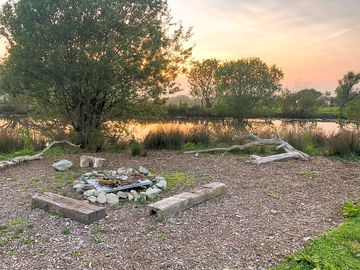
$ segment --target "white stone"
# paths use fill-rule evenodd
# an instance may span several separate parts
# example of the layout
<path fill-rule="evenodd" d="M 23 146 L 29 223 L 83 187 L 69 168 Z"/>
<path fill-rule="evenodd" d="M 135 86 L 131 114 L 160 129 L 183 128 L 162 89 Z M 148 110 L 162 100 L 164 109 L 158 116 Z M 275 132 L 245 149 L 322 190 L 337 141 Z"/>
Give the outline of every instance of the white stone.
<path fill-rule="evenodd" d="M 97 197 L 93 196 L 91 196 L 87 198 L 90 203 L 96 203 L 97 199 Z"/>
<path fill-rule="evenodd" d="M 85 191 L 83 195 L 84 195 L 85 198 L 92 196 L 96 196 L 95 195 L 96 190 L 94 189 L 90 189 L 92 190 Z"/>
<path fill-rule="evenodd" d="M 135 197 L 139 195 L 138 194 L 135 190 L 131 190 L 130 193 L 131 195 Z"/>
<path fill-rule="evenodd" d="M 64 171 L 70 169 L 73 165 L 74 164 L 70 161 L 66 160 L 60 160 L 60 161 L 53 164 L 52 166 L 55 170 L 60 171 Z"/>
<path fill-rule="evenodd" d="M 161 192 L 161 190 L 160 189 L 155 187 L 156 188 L 148 188 L 145 193 L 146 193 L 146 196 L 150 199 L 155 199 Z"/>
<path fill-rule="evenodd" d="M 154 180 L 157 182 L 159 182 L 163 180 L 167 180 L 163 177 L 156 176 Z"/>
<path fill-rule="evenodd" d="M 106 195 L 107 199 L 107 203 L 111 204 L 115 204 L 114 205 L 119 203 L 119 199 L 117 195 L 112 193 Z"/>
<path fill-rule="evenodd" d="M 119 198 L 120 199 L 127 199 L 129 194 L 129 193 L 121 191 L 120 190 L 117 194 L 117 195 Z"/>
<path fill-rule="evenodd" d="M 134 200 L 134 196 L 133 195 L 129 193 L 128 195 L 128 199 L 129 201 L 133 201 Z"/>
<path fill-rule="evenodd" d="M 105 192 L 100 192 L 97 196 L 97 202 L 101 204 L 105 204 L 107 201 L 107 197 Z"/>
<path fill-rule="evenodd" d="M 138 171 L 143 174 L 145 175 L 149 174 L 149 172 L 145 167 L 141 166 L 140 165 Z"/>
<path fill-rule="evenodd" d="M 88 173 L 84 173 L 83 176 L 86 177 L 91 177 L 92 175 L 92 173 L 90 172 Z"/>
<path fill-rule="evenodd" d="M 85 184 L 81 183 L 82 184 L 77 184 L 73 186 L 73 189 L 81 189 L 82 190 Z"/>
<path fill-rule="evenodd" d="M 167 185 L 167 181 L 165 180 L 160 180 L 157 184 L 156 182 L 156 187 L 160 188 L 161 189 L 166 189 Z"/>

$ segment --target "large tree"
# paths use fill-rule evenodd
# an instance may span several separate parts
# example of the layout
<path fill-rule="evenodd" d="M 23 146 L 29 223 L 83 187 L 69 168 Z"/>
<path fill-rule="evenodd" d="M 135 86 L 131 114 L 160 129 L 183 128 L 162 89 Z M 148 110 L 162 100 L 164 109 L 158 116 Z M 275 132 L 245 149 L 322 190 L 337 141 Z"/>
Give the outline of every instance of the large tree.
<path fill-rule="evenodd" d="M 342 114 L 347 104 L 356 98 L 360 96 L 360 89 L 355 87 L 357 86 L 360 81 L 360 73 L 350 72 L 349 72 L 345 75 L 344 75 L 343 79 L 339 80 L 339 85 L 336 90 L 337 97 L 340 109 L 341 114 Z"/>
<path fill-rule="evenodd" d="M 47 116 L 54 117 L 72 125 L 82 145 L 87 146 L 93 143 L 92 139 L 101 129 L 104 122 L 112 117 L 134 116 L 138 109 L 148 108 L 148 102 L 157 102 L 162 95 L 178 90 L 174 80 L 182 69 L 182 65 L 191 54 L 191 48 L 185 47 L 184 43 L 190 38 L 191 33 L 178 24 L 172 23 L 166 0 L 40 0 L 33 1 L 21 0 L 16 2 L 8 1 L 2 8 L 0 16 L 0 34 L 8 40 L 8 56 L 1 70 L 2 89 L 10 93 L 30 97 L 38 109 Z"/>
<path fill-rule="evenodd" d="M 288 91 L 284 94 L 283 106 L 282 110 L 285 115 L 295 117 L 299 117 L 303 118 L 313 116 L 316 111 L 317 111 L 319 106 L 321 102 L 322 93 L 312 88 L 308 89 L 304 89 L 296 93 L 292 93 Z"/>
<path fill-rule="evenodd" d="M 215 59 L 207 59 L 202 61 L 194 61 L 191 69 L 187 76 L 188 81 L 191 90 L 190 94 L 194 97 L 199 98 L 201 101 L 203 106 L 205 105 L 206 108 L 211 108 L 215 100 L 216 94 L 216 89 L 215 91 L 216 83 L 216 79 L 215 77 L 216 71 L 219 65 L 219 61 Z"/>
<path fill-rule="evenodd" d="M 247 116 L 252 111 L 268 103 L 281 88 L 281 84 L 280 82 L 284 75 L 282 71 L 276 65 L 270 66 L 258 58 L 250 58 L 236 61 L 225 62 L 219 67 L 216 74 L 217 80 L 217 109 L 219 113 L 239 117 Z"/>

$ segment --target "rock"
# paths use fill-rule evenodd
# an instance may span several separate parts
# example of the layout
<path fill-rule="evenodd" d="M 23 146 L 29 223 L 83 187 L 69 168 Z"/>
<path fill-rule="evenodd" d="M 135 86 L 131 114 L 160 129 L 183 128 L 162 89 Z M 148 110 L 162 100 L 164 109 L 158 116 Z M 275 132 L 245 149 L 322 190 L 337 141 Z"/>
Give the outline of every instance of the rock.
<path fill-rule="evenodd" d="M 166 190 L 167 185 L 167 181 L 165 180 L 160 180 L 157 184 L 156 182 L 156 187 L 157 187 L 164 190 L 165 188 Z"/>
<path fill-rule="evenodd" d="M 87 191 L 88 190 L 92 190 L 96 188 L 92 185 L 90 184 L 86 184 L 83 186 L 83 190 Z"/>
<path fill-rule="evenodd" d="M 116 178 L 122 180 L 123 181 L 127 181 L 129 177 L 126 175 L 119 175 L 121 176 L 117 176 Z"/>
<path fill-rule="evenodd" d="M 91 167 L 94 168 L 98 168 L 103 167 L 106 161 L 107 160 L 103 158 L 99 158 L 90 156 L 81 156 L 80 159 L 80 167 L 84 168 L 88 167 L 87 168 Z"/>
<path fill-rule="evenodd" d="M 128 195 L 128 199 L 129 201 L 133 201 L 134 200 L 134 196 L 133 195 L 129 193 Z"/>
<path fill-rule="evenodd" d="M 138 194 L 135 190 L 131 190 L 130 193 L 131 195 L 135 197 L 136 196 L 138 196 Z"/>
<path fill-rule="evenodd" d="M 141 166 L 140 165 L 138 171 L 143 174 L 145 175 L 149 174 L 149 172 L 145 167 Z"/>
<path fill-rule="evenodd" d="M 105 204 L 107 201 L 107 197 L 105 192 L 100 192 L 97 196 L 97 202 L 101 204 Z"/>
<path fill-rule="evenodd" d="M 163 180 L 167 180 L 163 177 L 156 176 L 154 180 L 157 182 L 159 182 Z"/>
<path fill-rule="evenodd" d="M 84 184 L 86 183 L 80 180 L 75 180 L 73 183 L 73 185 Z"/>
<path fill-rule="evenodd" d="M 83 176 L 86 177 L 91 177 L 92 175 L 92 173 L 90 172 L 88 173 L 84 173 Z"/>
<path fill-rule="evenodd" d="M 81 184 L 77 184 L 73 186 L 74 187 L 72 188 L 77 190 L 78 189 L 83 190 L 83 187 L 86 185 L 82 183 Z"/>
<path fill-rule="evenodd" d="M 127 199 L 129 194 L 129 193 L 121 191 L 120 190 L 117 194 L 118 198 L 121 199 Z"/>
<path fill-rule="evenodd" d="M 146 196 L 150 199 L 154 199 L 161 193 L 161 189 L 154 187 L 156 188 L 148 188 L 145 193 L 146 193 Z"/>
<path fill-rule="evenodd" d="M 86 191 L 85 191 L 83 195 L 84 195 L 85 198 L 87 198 L 91 196 L 95 196 L 96 190 L 94 189 Z"/>
<path fill-rule="evenodd" d="M 106 195 L 107 199 L 107 203 L 115 205 L 119 203 L 119 199 L 117 195 L 112 193 Z"/>
<path fill-rule="evenodd" d="M 304 236 L 303 241 L 307 242 L 307 241 L 311 240 L 311 237 L 305 237 Z"/>
<path fill-rule="evenodd" d="M 96 177 L 101 175 L 96 171 L 92 171 L 92 175 Z"/>
<path fill-rule="evenodd" d="M 58 162 L 53 164 L 52 166 L 55 170 L 59 171 L 63 171 L 67 170 L 73 166 L 73 163 L 70 161 L 66 160 L 62 160 Z"/>
<path fill-rule="evenodd" d="M 146 192 L 140 192 L 139 199 L 143 200 L 141 201 L 146 201 L 147 197 Z"/>
<path fill-rule="evenodd" d="M 87 198 L 90 203 L 96 203 L 97 201 L 97 197 L 93 196 L 90 196 Z"/>
<path fill-rule="evenodd" d="M 91 204 L 87 201 L 83 200 L 78 200 L 47 192 L 41 195 L 37 195 L 32 198 L 32 204 L 34 207 L 43 209 L 49 212 L 55 211 L 63 215 L 63 216 L 85 224 L 90 224 L 100 220 L 106 216 L 105 208 L 99 207 Z"/>

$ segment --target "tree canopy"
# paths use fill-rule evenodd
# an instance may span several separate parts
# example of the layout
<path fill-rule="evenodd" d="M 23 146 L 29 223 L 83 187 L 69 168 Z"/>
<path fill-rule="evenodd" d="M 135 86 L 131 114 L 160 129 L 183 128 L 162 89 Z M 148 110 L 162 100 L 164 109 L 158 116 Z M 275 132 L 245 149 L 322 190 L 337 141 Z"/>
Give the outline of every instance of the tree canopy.
<path fill-rule="evenodd" d="M 319 106 L 321 102 L 320 97 L 322 97 L 322 93 L 312 88 L 310 89 L 304 89 L 298 92 L 294 93 L 287 92 L 284 97 L 283 106 L 283 113 L 295 117 L 310 117 L 315 113 Z"/>
<path fill-rule="evenodd" d="M 79 141 L 83 146 L 90 145 L 92 136 L 100 130 L 104 122 L 112 117 L 122 117 L 135 114 L 138 108 L 146 108 L 151 106 L 142 106 L 150 102 L 158 102 L 161 95 L 179 90 L 174 81 L 181 70 L 182 66 L 191 54 L 192 48 L 184 45 L 191 35 L 191 30 L 186 30 L 179 24 L 172 23 L 166 0 L 41 0 L 33 1 L 21 0 L 17 2 L 9 1 L 2 7 L 0 18 L 0 34 L 8 40 L 8 56 L 1 70 L 1 79 L 2 89 L 8 93 L 30 97 L 38 110 L 48 116 L 55 117 L 71 124 L 78 135 Z"/>
<path fill-rule="evenodd" d="M 207 108 L 211 108 L 215 100 L 216 96 L 216 77 L 215 77 L 217 69 L 219 65 L 219 60 L 215 59 L 206 59 L 202 61 L 194 61 L 191 69 L 187 77 L 190 87 L 191 91 L 190 93 L 193 97 L 200 98 L 203 105 Z"/>
<path fill-rule="evenodd" d="M 356 98 L 360 96 L 360 89 L 355 87 L 360 81 L 360 73 L 350 72 L 349 72 L 345 75 L 344 75 L 343 79 L 339 80 L 339 85 L 336 90 L 337 97 L 341 113 L 342 113 L 346 105 L 350 102 Z"/>
<path fill-rule="evenodd" d="M 217 84 L 217 88 L 216 86 L 218 100 L 216 105 L 217 109 L 220 113 L 241 117 L 245 116 L 255 109 L 259 106 L 264 105 L 281 89 L 281 84 L 280 82 L 284 75 L 281 69 L 274 65 L 270 66 L 258 58 L 251 58 L 232 61 L 223 63 L 218 69 L 216 74 Z"/>

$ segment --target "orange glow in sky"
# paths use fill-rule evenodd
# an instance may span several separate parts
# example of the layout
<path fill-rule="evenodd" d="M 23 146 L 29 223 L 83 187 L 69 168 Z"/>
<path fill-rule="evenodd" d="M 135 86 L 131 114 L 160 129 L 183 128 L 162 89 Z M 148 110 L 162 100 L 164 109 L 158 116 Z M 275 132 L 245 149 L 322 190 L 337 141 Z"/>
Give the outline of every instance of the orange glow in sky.
<path fill-rule="evenodd" d="M 275 64 L 283 69 L 285 76 L 283 85 L 292 89 L 297 89 L 303 87 L 313 87 L 323 92 L 328 91 L 333 92 L 342 76 L 350 70 L 360 72 L 360 0 L 303 0 L 299 1 L 279 0 L 177 0 L 168 0 L 171 13 L 176 21 L 181 20 L 186 27 L 194 26 L 194 34 L 192 40 L 196 45 L 193 52 L 193 57 L 197 60 L 208 58 L 217 58 L 223 60 L 230 60 L 248 57 L 258 57 L 270 64 Z M 186 85 L 185 79 L 181 77 L 182 84 Z"/>

